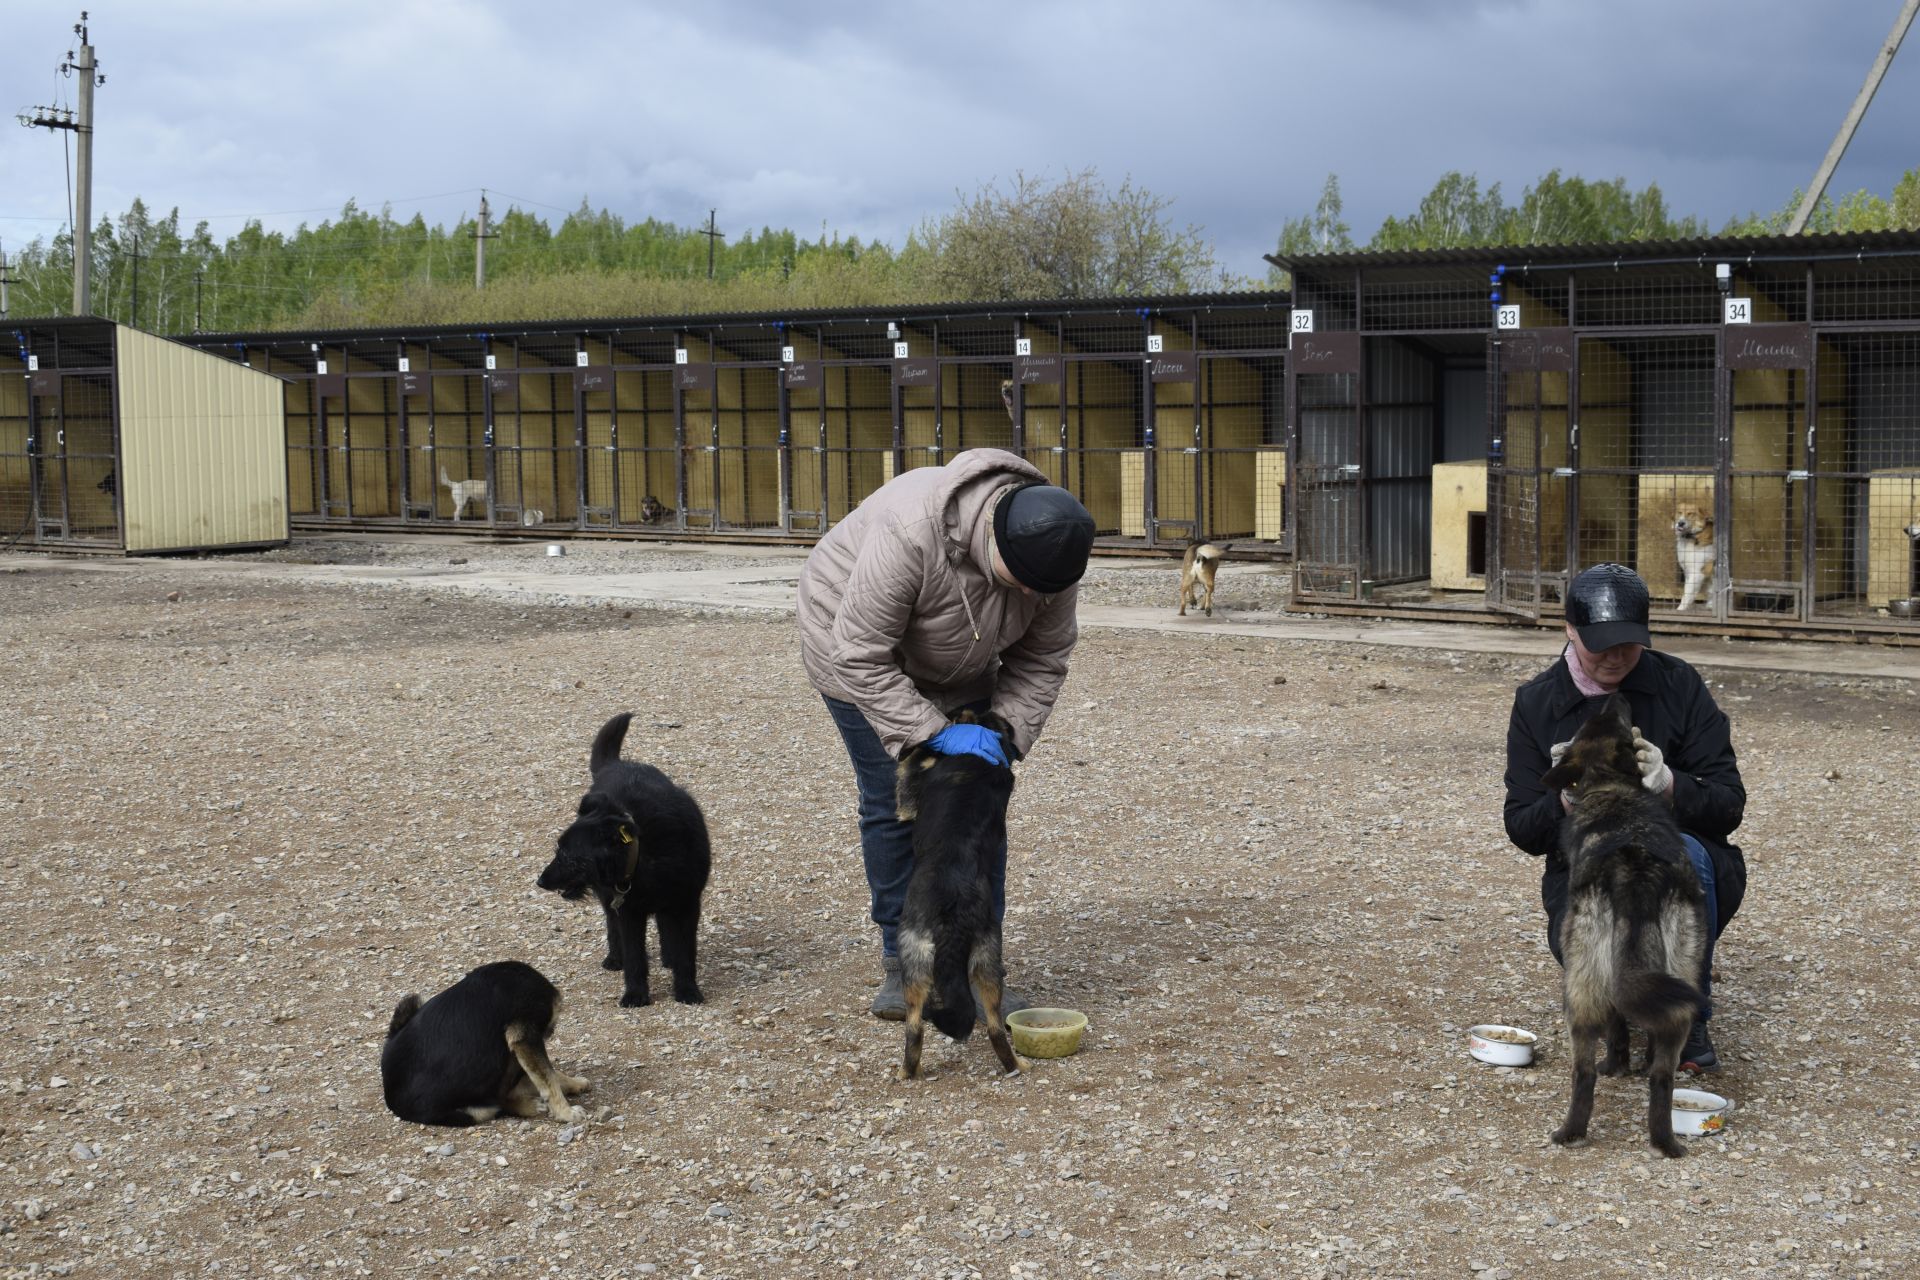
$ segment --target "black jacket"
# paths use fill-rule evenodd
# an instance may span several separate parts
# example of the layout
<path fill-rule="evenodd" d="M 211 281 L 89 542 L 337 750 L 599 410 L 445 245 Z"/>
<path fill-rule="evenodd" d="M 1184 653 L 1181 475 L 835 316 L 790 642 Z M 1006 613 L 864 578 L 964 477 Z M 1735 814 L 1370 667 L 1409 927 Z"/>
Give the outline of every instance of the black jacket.
<path fill-rule="evenodd" d="M 1672 800 L 1680 827 L 1700 840 L 1727 882 L 1720 913 L 1728 919 L 1745 888 L 1744 857 L 1728 838 L 1742 821 L 1746 796 L 1730 739 L 1729 723 L 1696 671 L 1683 660 L 1648 648 L 1620 687 L 1632 706 L 1634 723 L 1649 742 L 1660 748 L 1675 779 Z M 1507 741 L 1505 823 L 1511 842 L 1531 855 L 1546 857 L 1548 877 L 1564 878 L 1567 868 L 1558 841 L 1564 811 L 1557 794 L 1539 782 L 1550 767 L 1549 746 L 1569 740 L 1604 699 L 1583 696 L 1574 684 L 1564 656 L 1516 691 Z"/>

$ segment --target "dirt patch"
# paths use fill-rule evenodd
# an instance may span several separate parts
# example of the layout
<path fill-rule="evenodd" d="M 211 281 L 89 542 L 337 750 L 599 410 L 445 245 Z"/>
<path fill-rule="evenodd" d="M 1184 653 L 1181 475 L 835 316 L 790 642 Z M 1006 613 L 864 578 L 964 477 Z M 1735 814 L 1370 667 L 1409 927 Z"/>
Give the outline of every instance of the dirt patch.
<path fill-rule="evenodd" d="M 1902 682 L 1739 674 L 1721 684 L 1749 787 L 1750 898 L 1718 951 L 1716 1038 L 1729 1068 L 1708 1083 L 1737 1102 L 1726 1131 L 1665 1162 L 1638 1138 L 1645 1082 L 1602 1080 L 1591 1147 L 1566 1152 L 1546 1142 L 1565 1105 L 1566 1040 L 1538 905 L 1538 866 L 1506 844 L 1499 820 L 1501 750 L 1513 688 L 1535 661 L 1201 636 L 1088 632 L 1050 731 L 1019 773 L 1007 943 L 1016 989 L 1090 1017 L 1082 1052 L 1000 1080 L 987 1045 L 930 1039 L 925 1081 L 892 1084 L 900 1033 L 863 1013 L 878 969 L 855 842 L 851 775 L 829 720 L 799 671 L 790 622 L 572 606 L 530 607 L 395 588 L 222 583 L 160 561 L 116 576 L 50 568 L 0 579 L 0 718 L 0 1230 L 4 1274 L 437 1275 L 1277 1275 L 1906 1273 L 1920 1263 L 1913 1192 L 1915 1048 L 1914 691 Z M 706 807 L 717 855 L 701 943 L 708 1005 L 618 1009 L 619 978 L 601 970 L 599 913 L 532 884 L 583 785 L 588 738 L 617 709 L 637 712 L 629 749 L 685 782 Z M 590 1123 L 506 1122 L 461 1132 L 403 1125 L 380 1106 L 377 1051 L 394 1000 L 509 956 L 535 964 L 567 993 L 554 1060 L 594 1081 Z M 1540 1068 L 1496 1070 L 1467 1057 L 1464 1029 L 1485 1021 L 1538 1032 Z"/>

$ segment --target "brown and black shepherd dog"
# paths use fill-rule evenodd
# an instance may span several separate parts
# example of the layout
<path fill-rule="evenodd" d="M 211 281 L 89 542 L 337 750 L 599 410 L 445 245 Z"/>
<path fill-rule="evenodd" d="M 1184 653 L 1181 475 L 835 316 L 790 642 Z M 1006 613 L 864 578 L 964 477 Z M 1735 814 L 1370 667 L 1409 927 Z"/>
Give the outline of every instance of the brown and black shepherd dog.
<path fill-rule="evenodd" d="M 1226 553 L 1233 544 L 1217 545 L 1209 542 L 1193 541 L 1187 546 L 1183 558 L 1179 594 L 1179 616 L 1185 616 L 1189 605 L 1201 607 L 1206 616 L 1211 617 L 1216 579 L 1219 567 Z"/>
<path fill-rule="evenodd" d="M 914 866 L 898 930 L 906 1012 L 902 1081 L 919 1075 L 925 1017 L 955 1042 L 965 1042 L 975 1024 L 975 996 L 986 1021 L 988 1036 L 1005 1072 L 1016 1073 L 1018 1065 L 1002 1019 L 1003 961 L 1001 927 L 994 915 L 988 866 L 1006 840 L 1006 813 L 1014 785 L 1012 769 L 969 754 L 939 755 L 922 742 L 902 754 L 896 772 L 896 802 L 899 819 L 913 823 Z M 1011 755 L 1011 727 L 998 715 L 962 710 L 951 714 L 955 722 L 979 724 L 999 734 L 1006 754 Z"/>
<path fill-rule="evenodd" d="M 1685 1154 L 1673 1133 L 1670 1114 L 1673 1080 L 1690 1027 L 1703 1002 L 1697 981 L 1707 936 L 1703 894 L 1668 801 L 1644 789 L 1635 755 L 1629 702 L 1616 692 L 1579 730 L 1562 758 L 1542 779 L 1547 788 L 1570 790 L 1573 805 L 1561 831 L 1562 848 L 1569 866 L 1568 911 L 1563 921 L 1564 1003 L 1572 1038 L 1572 1096 L 1565 1123 L 1551 1135 L 1555 1144 L 1573 1144 L 1587 1136 L 1596 1085 L 1595 1042 L 1604 1034 L 1607 1051 L 1597 1073 L 1620 1076 L 1629 1072 L 1628 1025 L 1640 1026 L 1648 1035 L 1648 1137 L 1652 1146 L 1671 1158 Z"/>

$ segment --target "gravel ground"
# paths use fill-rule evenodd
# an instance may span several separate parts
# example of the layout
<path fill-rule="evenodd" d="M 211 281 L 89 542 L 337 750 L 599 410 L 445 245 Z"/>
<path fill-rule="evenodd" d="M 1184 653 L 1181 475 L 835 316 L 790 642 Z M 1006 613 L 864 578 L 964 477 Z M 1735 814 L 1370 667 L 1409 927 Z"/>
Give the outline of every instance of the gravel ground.
<path fill-rule="evenodd" d="M 1636 1137 L 1644 1085 L 1602 1080 L 1591 1146 L 1561 1151 L 1546 1140 L 1565 1106 L 1565 1036 L 1537 901 L 1537 865 L 1504 843 L 1498 777 L 1509 696 L 1533 660 L 1222 637 L 1089 631 L 1050 731 L 1020 773 L 1006 942 L 1016 988 L 1089 1013 L 1084 1051 L 1000 1080 L 987 1045 L 930 1039 L 926 1080 L 892 1083 L 900 1036 L 864 1013 L 878 965 L 855 844 L 850 772 L 780 618 L 515 604 L 396 588 L 284 584 L 151 561 L 132 574 L 85 575 L 51 562 L 1 579 L 0 892 L 0 1266 L 5 1275 L 960 1276 L 1913 1275 L 1920 1262 L 1915 1082 L 1915 693 L 1911 683 L 1742 673 L 1713 683 L 1732 715 L 1749 789 L 1750 898 L 1718 952 L 1716 1036 L 1730 1067 L 1713 1084 L 1738 1102 L 1727 1131 L 1666 1162 Z M 599 914 L 532 885 L 583 784 L 588 739 L 608 714 L 636 710 L 629 753 L 662 765 L 703 800 L 717 845 L 701 948 L 707 1005 L 618 1009 L 618 978 L 599 969 Z M 534 963 L 568 994 L 553 1058 L 594 1081 L 590 1122 L 507 1121 L 460 1132 L 401 1124 L 380 1103 L 377 1051 L 394 1000 L 508 956 Z M 1463 1028 L 1489 1019 L 1541 1032 L 1540 1069 L 1493 1069 L 1466 1057 Z M 1171 570 L 1096 569 L 1094 588 L 1171 601 Z M 452 545 L 382 555 L 495 555 Z M 563 572 L 593 563 L 574 543 Z"/>

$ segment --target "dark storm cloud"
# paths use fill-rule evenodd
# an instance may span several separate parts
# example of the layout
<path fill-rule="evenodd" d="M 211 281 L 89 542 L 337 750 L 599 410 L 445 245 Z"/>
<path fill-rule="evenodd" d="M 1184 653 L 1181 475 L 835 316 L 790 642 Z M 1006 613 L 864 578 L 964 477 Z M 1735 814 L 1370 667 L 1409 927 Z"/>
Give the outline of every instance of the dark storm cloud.
<path fill-rule="evenodd" d="M 1311 209 L 1327 172 L 1338 172 L 1356 239 L 1412 207 L 1448 169 L 1499 182 L 1510 199 L 1551 168 L 1591 177 L 1659 182 L 1674 209 L 1712 223 L 1773 208 L 1809 179 L 1898 8 L 1898 0 L 1807 6 L 1790 0 L 1343 4 L 1073 3 L 532 6 L 503 0 L 344 0 L 323 7 L 213 0 L 177 5 L 95 0 L 93 34 L 110 81 L 101 92 L 95 209 L 117 213 L 137 194 L 159 211 L 177 205 L 187 222 L 216 215 L 262 215 L 271 226 L 320 220 L 350 198 L 445 223 L 472 209 L 482 185 L 555 220 L 584 199 L 628 217 L 696 223 L 717 207 L 723 230 L 768 225 L 898 242 L 959 190 L 1090 165 L 1174 199 L 1173 217 L 1202 225 L 1226 268 L 1256 275 L 1283 219 Z M 1832 189 L 1889 192 L 1902 170 L 1920 164 L 1908 122 L 1920 116 L 1920 38 L 1898 58 Z M 0 231 L 10 246 L 60 227 L 66 200 L 59 142 L 40 130 L 0 130 Z M 46 0 L 10 6 L 0 76 L 9 110 L 49 101 L 76 13 Z M 218 218 L 216 236 L 241 225 L 237 216 Z"/>

